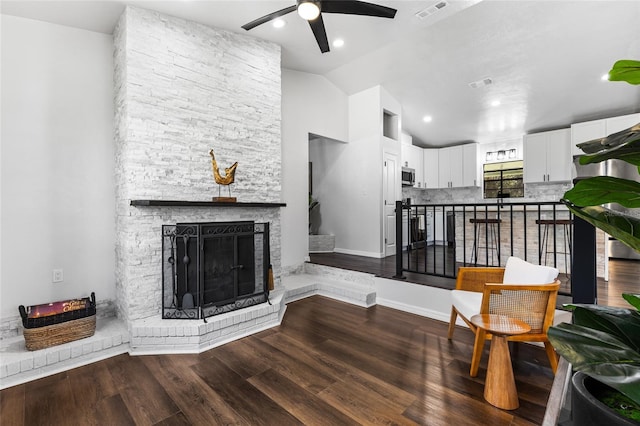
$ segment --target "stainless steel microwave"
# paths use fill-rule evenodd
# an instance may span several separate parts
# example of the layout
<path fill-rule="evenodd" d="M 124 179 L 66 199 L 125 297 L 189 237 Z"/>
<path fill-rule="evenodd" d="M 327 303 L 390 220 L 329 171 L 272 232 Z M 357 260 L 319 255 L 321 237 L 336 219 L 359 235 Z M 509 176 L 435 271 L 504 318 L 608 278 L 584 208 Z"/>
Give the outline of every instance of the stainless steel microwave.
<path fill-rule="evenodd" d="M 403 186 L 414 186 L 415 182 L 415 170 L 411 168 L 406 167 L 402 167 L 401 173 L 401 182 Z"/>

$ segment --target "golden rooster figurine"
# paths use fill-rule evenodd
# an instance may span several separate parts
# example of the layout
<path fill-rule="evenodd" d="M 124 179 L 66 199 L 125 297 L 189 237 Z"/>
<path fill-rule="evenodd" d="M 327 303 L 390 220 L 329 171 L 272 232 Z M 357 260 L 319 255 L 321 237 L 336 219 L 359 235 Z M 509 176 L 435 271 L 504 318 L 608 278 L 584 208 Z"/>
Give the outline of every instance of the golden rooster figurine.
<path fill-rule="evenodd" d="M 221 176 L 215 157 L 213 149 L 210 149 L 209 153 L 211 157 L 214 179 L 217 184 L 222 185 L 228 186 L 229 190 L 229 195 L 231 195 L 230 189 L 229 185 L 234 183 L 235 177 L 235 172 L 239 162 L 235 162 L 231 167 L 225 169 L 225 176 Z M 214 197 L 214 201 L 236 201 L 235 197 Z M 220 187 L 219 190 L 220 193 Z"/>

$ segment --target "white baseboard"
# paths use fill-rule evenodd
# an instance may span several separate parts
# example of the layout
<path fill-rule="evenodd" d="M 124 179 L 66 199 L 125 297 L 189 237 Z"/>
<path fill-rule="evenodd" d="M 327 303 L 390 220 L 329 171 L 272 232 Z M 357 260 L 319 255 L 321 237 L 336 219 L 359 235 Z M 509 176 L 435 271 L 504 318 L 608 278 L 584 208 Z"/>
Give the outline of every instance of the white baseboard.
<path fill-rule="evenodd" d="M 378 297 L 377 300 L 377 304 L 402 311 L 422 316 L 436 320 L 448 323 L 450 318 L 448 314 L 428 309 L 391 300 Z"/>
<path fill-rule="evenodd" d="M 336 248 L 335 247 L 334 252 L 344 254 L 354 255 L 368 257 L 377 258 L 381 258 L 385 257 L 384 253 L 378 252 L 370 252 L 357 250 L 353 250 L 340 248 Z"/>

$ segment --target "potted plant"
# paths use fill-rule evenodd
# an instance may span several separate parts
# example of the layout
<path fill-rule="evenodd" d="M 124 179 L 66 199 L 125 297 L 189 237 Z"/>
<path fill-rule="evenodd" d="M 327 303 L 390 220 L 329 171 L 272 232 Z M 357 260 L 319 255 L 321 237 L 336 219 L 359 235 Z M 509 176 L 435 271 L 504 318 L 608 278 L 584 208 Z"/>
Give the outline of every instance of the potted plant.
<path fill-rule="evenodd" d="M 572 379 L 572 415 L 574 424 L 637 424 L 640 419 L 640 295 L 624 294 L 623 297 L 634 307 L 629 309 L 592 305 L 572 305 L 568 307 L 573 310 L 573 324 L 562 323 L 549 329 L 548 337 L 557 352 L 569 361 L 577 372 Z M 565 193 L 563 201 L 574 214 L 606 232 L 640 253 L 640 217 L 615 212 L 602 205 L 609 203 L 617 203 L 628 208 L 640 208 L 640 183 L 636 181 L 604 176 L 596 176 L 578 182 L 575 187 Z M 623 160 L 640 168 L 640 124 L 598 140 L 586 142 L 578 145 L 585 153 L 580 159 L 581 164 L 595 163 L 611 159 Z M 609 74 L 609 80 L 640 84 L 640 61 L 623 60 L 615 63 Z M 623 402 L 602 404 L 610 397 L 621 398 Z"/>
<path fill-rule="evenodd" d="M 317 221 L 317 219 L 314 215 L 314 211 L 317 210 L 318 204 L 319 206 L 319 201 L 315 199 L 309 193 L 309 235 L 317 234 L 318 226 L 314 226 Z"/>

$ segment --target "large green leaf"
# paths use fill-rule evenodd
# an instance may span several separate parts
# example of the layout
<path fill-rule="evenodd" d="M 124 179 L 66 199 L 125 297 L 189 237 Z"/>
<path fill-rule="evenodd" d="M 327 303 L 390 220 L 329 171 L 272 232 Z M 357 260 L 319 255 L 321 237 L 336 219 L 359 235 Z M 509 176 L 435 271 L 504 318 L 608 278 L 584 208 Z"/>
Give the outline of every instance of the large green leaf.
<path fill-rule="evenodd" d="M 617 203 L 628 208 L 640 208 L 640 182 L 608 176 L 596 176 L 577 182 L 575 186 L 564 194 L 564 199 L 571 201 L 574 205 L 581 206 L 592 206 L 610 203 Z"/>
<path fill-rule="evenodd" d="M 581 371 L 618 390 L 640 404 L 640 354 L 622 341 L 606 332 L 575 324 L 562 323 L 548 329 L 548 338 L 558 353 L 568 360 L 575 370 Z"/>
<path fill-rule="evenodd" d="M 571 211 L 575 215 L 590 223 L 615 238 L 621 241 L 628 246 L 638 252 L 640 252 L 640 218 L 631 215 L 610 210 L 601 206 L 591 206 L 581 207 L 574 205 L 571 201 L 563 199 L 563 201 Z"/>
<path fill-rule="evenodd" d="M 622 295 L 624 299 L 638 310 L 640 311 L 640 294 L 635 294 L 625 293 Z"/>
<path fill-rule="evenodd" d="M 640 313 L 636 310 L 596 305 L 576 305 L 573 315 L 573 324 L 582 326 L 605 332 L 619 339 L 640 354 Z"/>
<path fill-rule="evenodd" d="M 619 60 L 613 65 L 612 69 L 608 72 L 608 77 L 610 81 L 625 81 L 631 84 L 635 85 L 640 84 L 640 61 L 630 60 Z"/>
<path fill-rule="evenodd" d="M 640 123 L 629 128 L 608 136 L 581 143 L 577 145 L 586 155 L 580 156 L 580 164 L 596 163 L 611 159 L 619 159 L 638 166 L 640 165 Z"/>
<path fill-rule="evenodd" d="M 621 340 L 603 331 L 576 324 L 561 323 L 556 326 L 550 327 L 548 331 L 548 338 L 558 353 L 570 361 L 574 369 L 581 370 L 587 366 L 605 363 L 640 363 L 640 354 Z"/>

